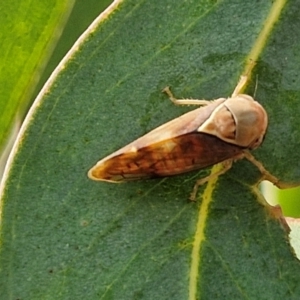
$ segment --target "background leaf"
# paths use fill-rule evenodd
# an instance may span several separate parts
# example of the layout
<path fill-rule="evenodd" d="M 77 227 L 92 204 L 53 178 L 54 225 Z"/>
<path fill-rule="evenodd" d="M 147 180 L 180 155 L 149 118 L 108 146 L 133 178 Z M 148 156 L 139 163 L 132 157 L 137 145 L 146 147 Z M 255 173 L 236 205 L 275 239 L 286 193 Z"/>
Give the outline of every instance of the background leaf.
<path fill-rule="evenodd" d="M 63 31 L 50 59 L 37 85 L 34 94 L 35 98 L 41 89 L 53 71 L 82 33 L 83 33 L 94 19 L 113 1 L 110 0 L 76 0 L 65 27 L 64 26 Z"/>
<path fill-rule="evenodd" d="M 100 158 L 123 146 L 155 127 L 181 114 L 190 108 L 174 107 L 161 92 L 162 88 L 171 84 L 176 97 L 213 99 L 231 94 L 272 8 L 272 2 L 240 3 L 230 0 L 210 2 L 202 1 L 185 2 L 172 0 L 163 2 L 147 1 L 137 2 L 129 0 L 113 4 L 118 7 L 113 13 L 100 19 L 60 67 L 29 114 L 2 191 L 0 286 L 4 298 L 95 299 L 258 299 L 299 299 L 299 264 L 292 254 L 286 241 L 286 234 L 280 225 L 258 201 L 261 197 L 253 186 L 260 177 L 258 170 L 247 161 L 240 161 L 214 185 L 202 187 L 197 203 L 190 203 L 186 201 L 196 178 L 204 176 L 208 170 L 161 180 L 145 181 L 119 185 L 92 182 L 85 177 L 88 169 Z M 269 129 L 264 144 L 254 154 L 273 174 L 286 181 L 295 182 L 300 180 L 299 149 L 299 65 L 299 1 L 286 3 L 261 53 L 247 91 L 263 104 L 269 114 Z"/>
<path fill-rule="evenodd" d="M 7 142 L 8 138 L 16 119 L 20 122 L 30 100 L 33 90 L 43 68 L 49 57 L 60 34 L 61 28 L 64 24 L 68 16 L 73 5 L 73 1 L 58 1 L 52 0 L 47 2 L 22 0 L 18 1 L 3 2 L 0 6 L 1 33 L 0 38 L 1 42 L 0 51 L 1 54 L 0 59 L 1 68 L 0 79 L 0 151 L 2 151 Z"/>

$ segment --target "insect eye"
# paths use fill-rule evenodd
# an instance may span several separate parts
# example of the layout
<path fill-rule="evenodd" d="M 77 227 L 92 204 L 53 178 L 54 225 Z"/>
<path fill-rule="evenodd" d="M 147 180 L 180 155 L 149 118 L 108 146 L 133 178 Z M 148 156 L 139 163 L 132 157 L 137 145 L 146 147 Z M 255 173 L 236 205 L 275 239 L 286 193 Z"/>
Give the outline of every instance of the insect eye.
<path fill-rule="evenodd" d="M 228 139 L 235 139 L 236 135 L 236 124 L 231 112 L 225 107 L 223 109 L 219 111 L 216 115 L 215 120 L 216 126 L 220 136 L 221 137 Z"/>
<path fill-rule="evenodd" d="M 259 137 L 255 139 L 249 147 L 250 149 L 254 149 L 258 147 L 261 143 L 262 141 L 262 137 Z"/>

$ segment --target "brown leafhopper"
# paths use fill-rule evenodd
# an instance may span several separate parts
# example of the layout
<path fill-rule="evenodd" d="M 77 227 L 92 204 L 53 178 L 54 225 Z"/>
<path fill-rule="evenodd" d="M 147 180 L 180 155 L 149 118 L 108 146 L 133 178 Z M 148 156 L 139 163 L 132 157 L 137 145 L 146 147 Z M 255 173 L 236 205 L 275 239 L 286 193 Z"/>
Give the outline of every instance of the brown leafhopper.
<path fill-rule="evenodd" d="M 279 181 L 267 172 L 262 165 L 247 151 L 257 148 L 262 143 L 268 124 L 268 117 L 264 108 L 250 96 L 240 93 L 247 80 L 247 75 L 242 77 L 230 98 L 221 98 L 212 101 L 189 99 L 176 99 L 168 87 L 163 90 L 169 97 L 173 103 L 181 105 L 201 105 L 202 107 L 191 111 L 162 125 L 124 147 L 101 160 L 89 170 L 88 177 L 92 180 L 114 182 L 125 182 L 133 180 L 171 176 L 211 166 L 224 161 L 223 170 L 197 181 L 190 198 L 194 201 L 198 186 L 206 182 L 213 176 L 219 176 L 229 169 L 234 161 L 245 157 L 255 164 L 268 179 L 275 182 Z"/>

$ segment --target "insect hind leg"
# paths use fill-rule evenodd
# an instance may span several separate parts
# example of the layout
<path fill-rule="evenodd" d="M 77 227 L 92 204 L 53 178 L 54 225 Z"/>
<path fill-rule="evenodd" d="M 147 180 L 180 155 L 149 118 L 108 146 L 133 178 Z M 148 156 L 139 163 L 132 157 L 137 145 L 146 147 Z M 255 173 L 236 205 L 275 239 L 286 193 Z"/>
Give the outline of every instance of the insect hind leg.
<path fill-rule="evenodd" d="M 192 201 L 195 201 L 197 192 L 200 186 L 206 183 L 210 180 L 214 179 L 227 172 L 232 166 L 233 161 L 232 159 L 228 159 L 222 163 L 223 168 L 220 170 L 216 172 L 198 180 L 196 182 L 193 188 L 193 190 L 191 194 L 189 199 Z"/>
<path fill-rule="evenodd" d="M 175 98 L 175 97 L 171 91 L 169 87 L 165 87 L 162 91 L 168 95 L 170 100 L 176 105 L 200 105 L 204 106 L 212 103 L 211 102 L 211 101 L 206 100 L 190 99 L 179 99 Z"/>

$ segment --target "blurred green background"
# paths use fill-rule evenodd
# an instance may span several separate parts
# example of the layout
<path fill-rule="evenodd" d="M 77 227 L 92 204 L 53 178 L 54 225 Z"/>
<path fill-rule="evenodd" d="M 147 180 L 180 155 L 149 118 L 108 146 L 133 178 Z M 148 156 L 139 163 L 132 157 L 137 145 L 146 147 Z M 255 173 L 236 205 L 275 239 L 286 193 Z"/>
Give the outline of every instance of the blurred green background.
<path fill-rule="evenodd" d="M 32 100 L 33 101 L 36 96 L 55 68 L 69 50 L 80 36 L 100 13 L 107 8 L 112 1 L 110 0 L 76 0 L 72 11 L 64 29 L 59 40 L 47 65 L 36 87 Z"/>

